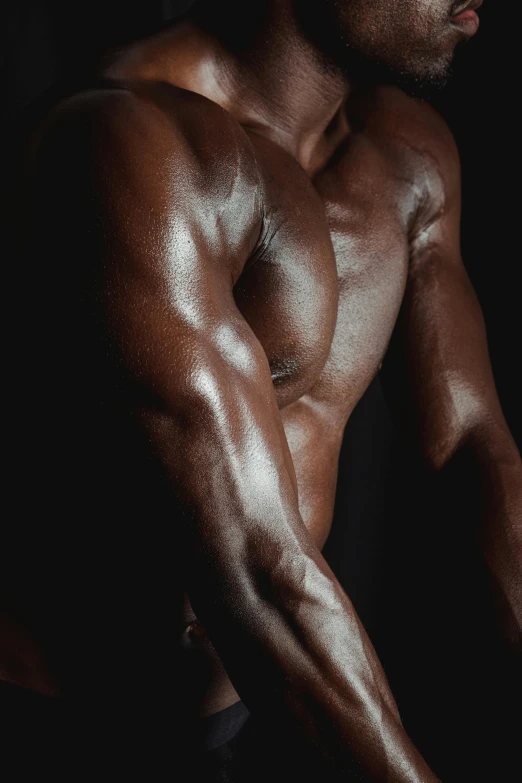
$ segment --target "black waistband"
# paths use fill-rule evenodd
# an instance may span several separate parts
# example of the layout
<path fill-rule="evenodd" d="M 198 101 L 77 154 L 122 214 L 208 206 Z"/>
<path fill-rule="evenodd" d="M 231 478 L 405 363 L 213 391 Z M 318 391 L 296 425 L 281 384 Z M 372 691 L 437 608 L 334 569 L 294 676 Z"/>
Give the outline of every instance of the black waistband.
<path fill-rule="evenodd" d="M 245 723 L 249 716 L 249 713 L 243 702 L 240 701 L 213 715 L 202 718 L 199 722 L 196 730 L 197 734 L 196 743 L 197 747 L 200 752 L 207 752 L 227 743 L 238 733 Z"/>

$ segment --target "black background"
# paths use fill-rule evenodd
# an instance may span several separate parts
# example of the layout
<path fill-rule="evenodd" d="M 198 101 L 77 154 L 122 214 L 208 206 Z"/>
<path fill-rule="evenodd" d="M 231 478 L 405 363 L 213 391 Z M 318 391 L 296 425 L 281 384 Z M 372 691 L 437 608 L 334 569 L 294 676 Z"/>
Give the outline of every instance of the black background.
<path fill-rule="evenodd" d="M 377 378 L 368 391 L 348 424 L 341 460 L 335 519 L 326 554 L 347 590 L 378 649 L 410 733 L 444 781 L 509 781 L 517 779 L 520 723 L 513 716 L 521 701 L 516 685 L 517 664 L 494 627 L 479 557 L 472 543 L 477 514 L 453 477 L 435 483 L 409 452 L 391 418 Z M 503 44 L 507 25 L 504 4 L 485 0 L 479 35 L 459 52 L 449 86 L 433 100 L 455 134 L 461 155 L 463 174 L 462 246 L 465 263 L 484 310 L 495 377 L 505 416 L 520 447 L 522 432 L 517 416 L 520 396 L 520 294 L 517 286 L 519 257 L 516 165 L 520 165 L 515 144 L 517 85 L 509 48 Z M 4 149 L 4 242 L 9 254 L 16 254 L 17 232 L 10 231 L 20 179 L 17 173 L 25 139 L 50 104 L 88 81 L 90 67 L 105 47 L 122 44 L 152 32 L 191 4 L 177 0 L 135 3 L 117 1 L 78 3 L 48 0 L 44 2 L 4 3 L 3 104 L 8 141 Z"/>

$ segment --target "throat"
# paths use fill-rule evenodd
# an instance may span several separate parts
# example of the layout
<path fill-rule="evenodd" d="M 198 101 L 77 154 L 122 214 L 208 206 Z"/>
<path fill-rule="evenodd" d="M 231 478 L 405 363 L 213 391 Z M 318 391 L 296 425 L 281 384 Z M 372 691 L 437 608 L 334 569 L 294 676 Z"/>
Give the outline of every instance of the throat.
<path fill-rule="evenodd" d="M 323 134 L 316 140 L 315 144 L 302 148 L 300 158 L 297 160 L 312 180 L 316 175 L 324 170 L 335 157 L 337 153 L 344 145 L 348 139 L 351 133 L 351 128 L 347 117 L 345 108 L 346 104 L 343 102 L 334 116 Z"/>
<path fill-rule="evenodd" d="M 344 101 L 339 107 L 324 131 L 307 133 L 299 136 L 275 125 L 245 121 L 241 123 L 242 127 L 249 132 L 268 139 L 282 149 L 294 159 L 306 173 L 311 181 L 328 166 L 348 139 L 351 133 L 351 127 L 346 114 Z"/>

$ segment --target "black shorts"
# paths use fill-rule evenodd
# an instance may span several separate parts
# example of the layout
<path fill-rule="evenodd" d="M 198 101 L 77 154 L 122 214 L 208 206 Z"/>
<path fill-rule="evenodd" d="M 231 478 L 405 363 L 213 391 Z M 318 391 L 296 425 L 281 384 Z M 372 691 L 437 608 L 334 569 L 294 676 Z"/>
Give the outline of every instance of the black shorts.
<path fill-rule="evenodd" d="M 249 712 L 240 700 L 228 708 L 211 716 L 201 719 L 195 729 L 195 747 L 193 775 L 194 783 L 239 783 L 246 778 L 245 764 L 242 758 L 243 739 L 246 727 L 249 722 Z"/>

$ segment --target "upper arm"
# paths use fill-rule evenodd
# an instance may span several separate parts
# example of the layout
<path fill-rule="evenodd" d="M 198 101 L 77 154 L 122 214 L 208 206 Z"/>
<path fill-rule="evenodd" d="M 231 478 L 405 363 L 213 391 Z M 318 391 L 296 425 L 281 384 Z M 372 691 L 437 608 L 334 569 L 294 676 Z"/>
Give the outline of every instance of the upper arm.
<path fill-rule="evenodd" d="M 40 159 L 52 161 L 54 197 L 61 202 L 60 220 L 71 236 L 79 236 L 94 257 L 89 259 L 80 247 L 81 264 L 92 264 L 90 297 L 103 333 L 103 346 L 117 370 L 120 398 L 140 420 L 153 450 L 160 456 L 177 495 L 205 539 L 215 547 L 235 530 L 238 546 L 267 513 L 279 518 L 281 536 L 298 517 L 287 450 L 266 355 L 234 303 L 233 285 L 259 235 L 260 219 L 255 164 L 245 136 L 219 107 L 199 106 L 199 98 L 183 97 L 178 116 L 172 117 L 156 104 L 128 94 L 117 94 L 94 109 L 80 99 L 44 138 Z M 56 224 L 51 230 L 60 247 L 56 252 L 65 257 L 69 240 L 64 241 Z M 47 212 L 51 222 L 54 207 Z"/>
<path fill-rule="evenodd" d="M 436 468 L 441 467 L 470 434 L 491 423 L 501 429 L 506 428 L 495 388 L 488 351 L 485 327 L 480 306 L 463 263 L 461 253 L 461 172 L 457 146 L 446 124 L 430 107 L 424 106 L 414 128 L 412 147 L 415 151 L 419 198 L 409 231 L 410 262 L 404 301 L 384 374 L 388 387 L 395 388 L 391 395 L 405 414 L 405 420 L 415 425 L 416 439 L 420 436 L 422 450 L 429 464 Z M 394 373 L 409 382 L 400 386 L 392 377 Z"/>

